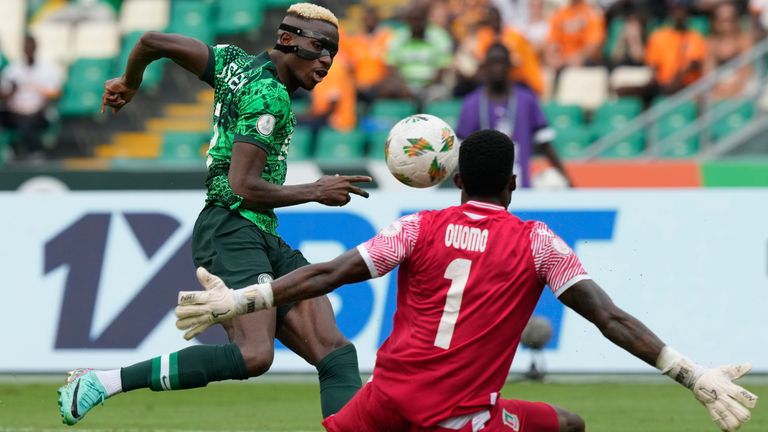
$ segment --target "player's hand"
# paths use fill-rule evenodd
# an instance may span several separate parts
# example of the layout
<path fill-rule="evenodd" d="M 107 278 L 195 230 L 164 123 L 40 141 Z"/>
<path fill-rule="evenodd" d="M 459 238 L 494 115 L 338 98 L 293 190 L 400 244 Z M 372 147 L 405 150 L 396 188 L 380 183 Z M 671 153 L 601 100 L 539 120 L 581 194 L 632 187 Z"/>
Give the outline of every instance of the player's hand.
<path fill-rule="evenodd" d="M 175 310 L 177 318 L 176 325 L 179 330 L 187 330 L 183 337 L 188 341 L 204 331 L 213 324 L 233 318 L 237 314 L 235 305 L 236 301 L 234 291 L 228 288 L 219 277 L 211 274 L 200 266 L 196 273 L 198 279 L 206 291 L 180 291 L 178 297 L 178 305 Z"/>
<path fill-rule="evenodd" d="M 751 363 L 745 363 L 740 365 L 732 365 L 706 369 L 694 379 L 692 390 L 696 398 L 707 408 L 713 421 L 724 431 L 735 431 L 751 418 L 750 409 L 755 408 L 757 396 L 738 385 L 732 382 L 746 374 L 751 370 Z"/>
<path fill-rule="evenodd" d="M 132 100 L 138 90 L 133 88 L 129 87 L 123 76 L 106 81 L 104 85 L 104 93 L 102 97 L 102 103 L 101 112 L 104 113 L 109 106 L 115 114 L 116 113 Z"/>
<path fill-rule="evenodd" d="M 368 192 L 353 183 L 372 182 L 372 178 L 368 176 L 346 176 L 336 175 L 334 176 L 324 176 L 315 182 L 317 189 L 318 196 L 316 201 L 327 206 L 343 206 L 349 203 L 351 199 L 351 194 L 355 194 L 367 198 L 369 197 Z"/>

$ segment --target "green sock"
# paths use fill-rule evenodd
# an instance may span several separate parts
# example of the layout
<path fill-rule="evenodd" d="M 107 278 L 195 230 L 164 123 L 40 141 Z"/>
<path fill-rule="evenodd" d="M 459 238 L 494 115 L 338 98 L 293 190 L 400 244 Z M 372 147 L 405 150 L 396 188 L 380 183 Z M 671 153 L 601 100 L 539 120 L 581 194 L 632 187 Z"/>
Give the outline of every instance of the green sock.
<path fill-rule="evenodd" d="M 121 369 L 122 391 L 128 391 L 140 388 L 149 388 L 154 391 L 188 389 L 206 386 L 210 382 L 232 379 L 247 379 L 248 375 L 246 366 L 239 348 L 234 343 L 224 345 L 205 345 L 193 346 L 171 354 L 158 357 Z"/>
<path fill-rule="evenodd" d="M 347 403 L 362 386 L 355 346 L 349 344 L 330 353 L 318 363 L 317 367 L 320 386 L 322 414 L 324 418 L 336 413 Z"/>

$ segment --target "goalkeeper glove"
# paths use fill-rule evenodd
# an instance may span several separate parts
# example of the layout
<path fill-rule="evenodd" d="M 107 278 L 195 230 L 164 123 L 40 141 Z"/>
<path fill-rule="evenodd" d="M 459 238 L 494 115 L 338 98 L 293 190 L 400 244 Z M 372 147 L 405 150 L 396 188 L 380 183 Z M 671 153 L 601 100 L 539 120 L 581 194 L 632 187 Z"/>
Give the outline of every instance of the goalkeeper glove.
<path fill-rule="evenodd" d="M 196 273 L 198 280 L 206 291 L 179 291 L 178 302 L 175 312 L 177 317 L 176 326 L 181 330 L 187 330 L 184 335 L 185 340 L 189 340 L 201 333 L 213 324 L 234 318 L 235 316 L 270 308 L 274 305 L 271 284 L 258 284 L 235 290 L 228 288 L 220 278 L 210 273 L 202 267 L 199 267 Z"/>
<path fill-rule="evenodd" d="M 738 385 L 732 382 L 746 374 L 751 370 L 751 364 L 731 365 L 712 368 L 706 368 L 696 364 L 673 349 L 665 346 L 658 357 L 656 366 L 665 374 L 692 391 L 696 399 L 705 406 L 714 422 L 719 426 L 721 430 L 730 432 L 738 429 L 751 418 L 750 409 L 755 408 L 757 396 Z"/>

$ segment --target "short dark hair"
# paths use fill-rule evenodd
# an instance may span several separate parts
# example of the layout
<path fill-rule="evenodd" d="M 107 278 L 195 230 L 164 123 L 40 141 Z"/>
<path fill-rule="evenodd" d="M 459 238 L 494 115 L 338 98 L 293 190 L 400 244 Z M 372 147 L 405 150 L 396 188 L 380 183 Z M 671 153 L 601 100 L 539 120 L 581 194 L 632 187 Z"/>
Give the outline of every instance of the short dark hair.
<path fill-rule="evenodd" d="M 486 52 L 486 59 L 493 53 L 498 53 L 504 55 L 509 60 L 511 54 L 509 49 L 502 43 L 497 41 L 491 44 L 488 48 Z"/>
<path fill-rule="evenodd" d="M 461 144 L 459 150 L 459 171 L 463 184 L 464 191 L 471 196 L 495 196 L 507 187 L 514 166 L 514 145 L 509 136 L 496 130 L 486 129 L 471 133 Z"/>

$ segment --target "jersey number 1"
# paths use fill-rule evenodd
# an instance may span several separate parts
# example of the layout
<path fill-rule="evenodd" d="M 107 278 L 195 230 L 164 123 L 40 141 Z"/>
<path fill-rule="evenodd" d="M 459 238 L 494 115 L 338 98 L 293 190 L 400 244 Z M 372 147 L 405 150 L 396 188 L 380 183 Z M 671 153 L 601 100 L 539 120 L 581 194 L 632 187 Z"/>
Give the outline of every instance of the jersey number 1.
<path fill-rule="evenodd" d="M 468 280 L 472 261 L 461 258 L 457 258 L 450 262 L 444 273 L 444 278 L 451 280 L 451 285 L 448 291 L 445 305 L 438 329 L 434 344 L 436 346 L 445 349 L 449 348 L 459 313 L 461 305 L 464 290 Z"/>

